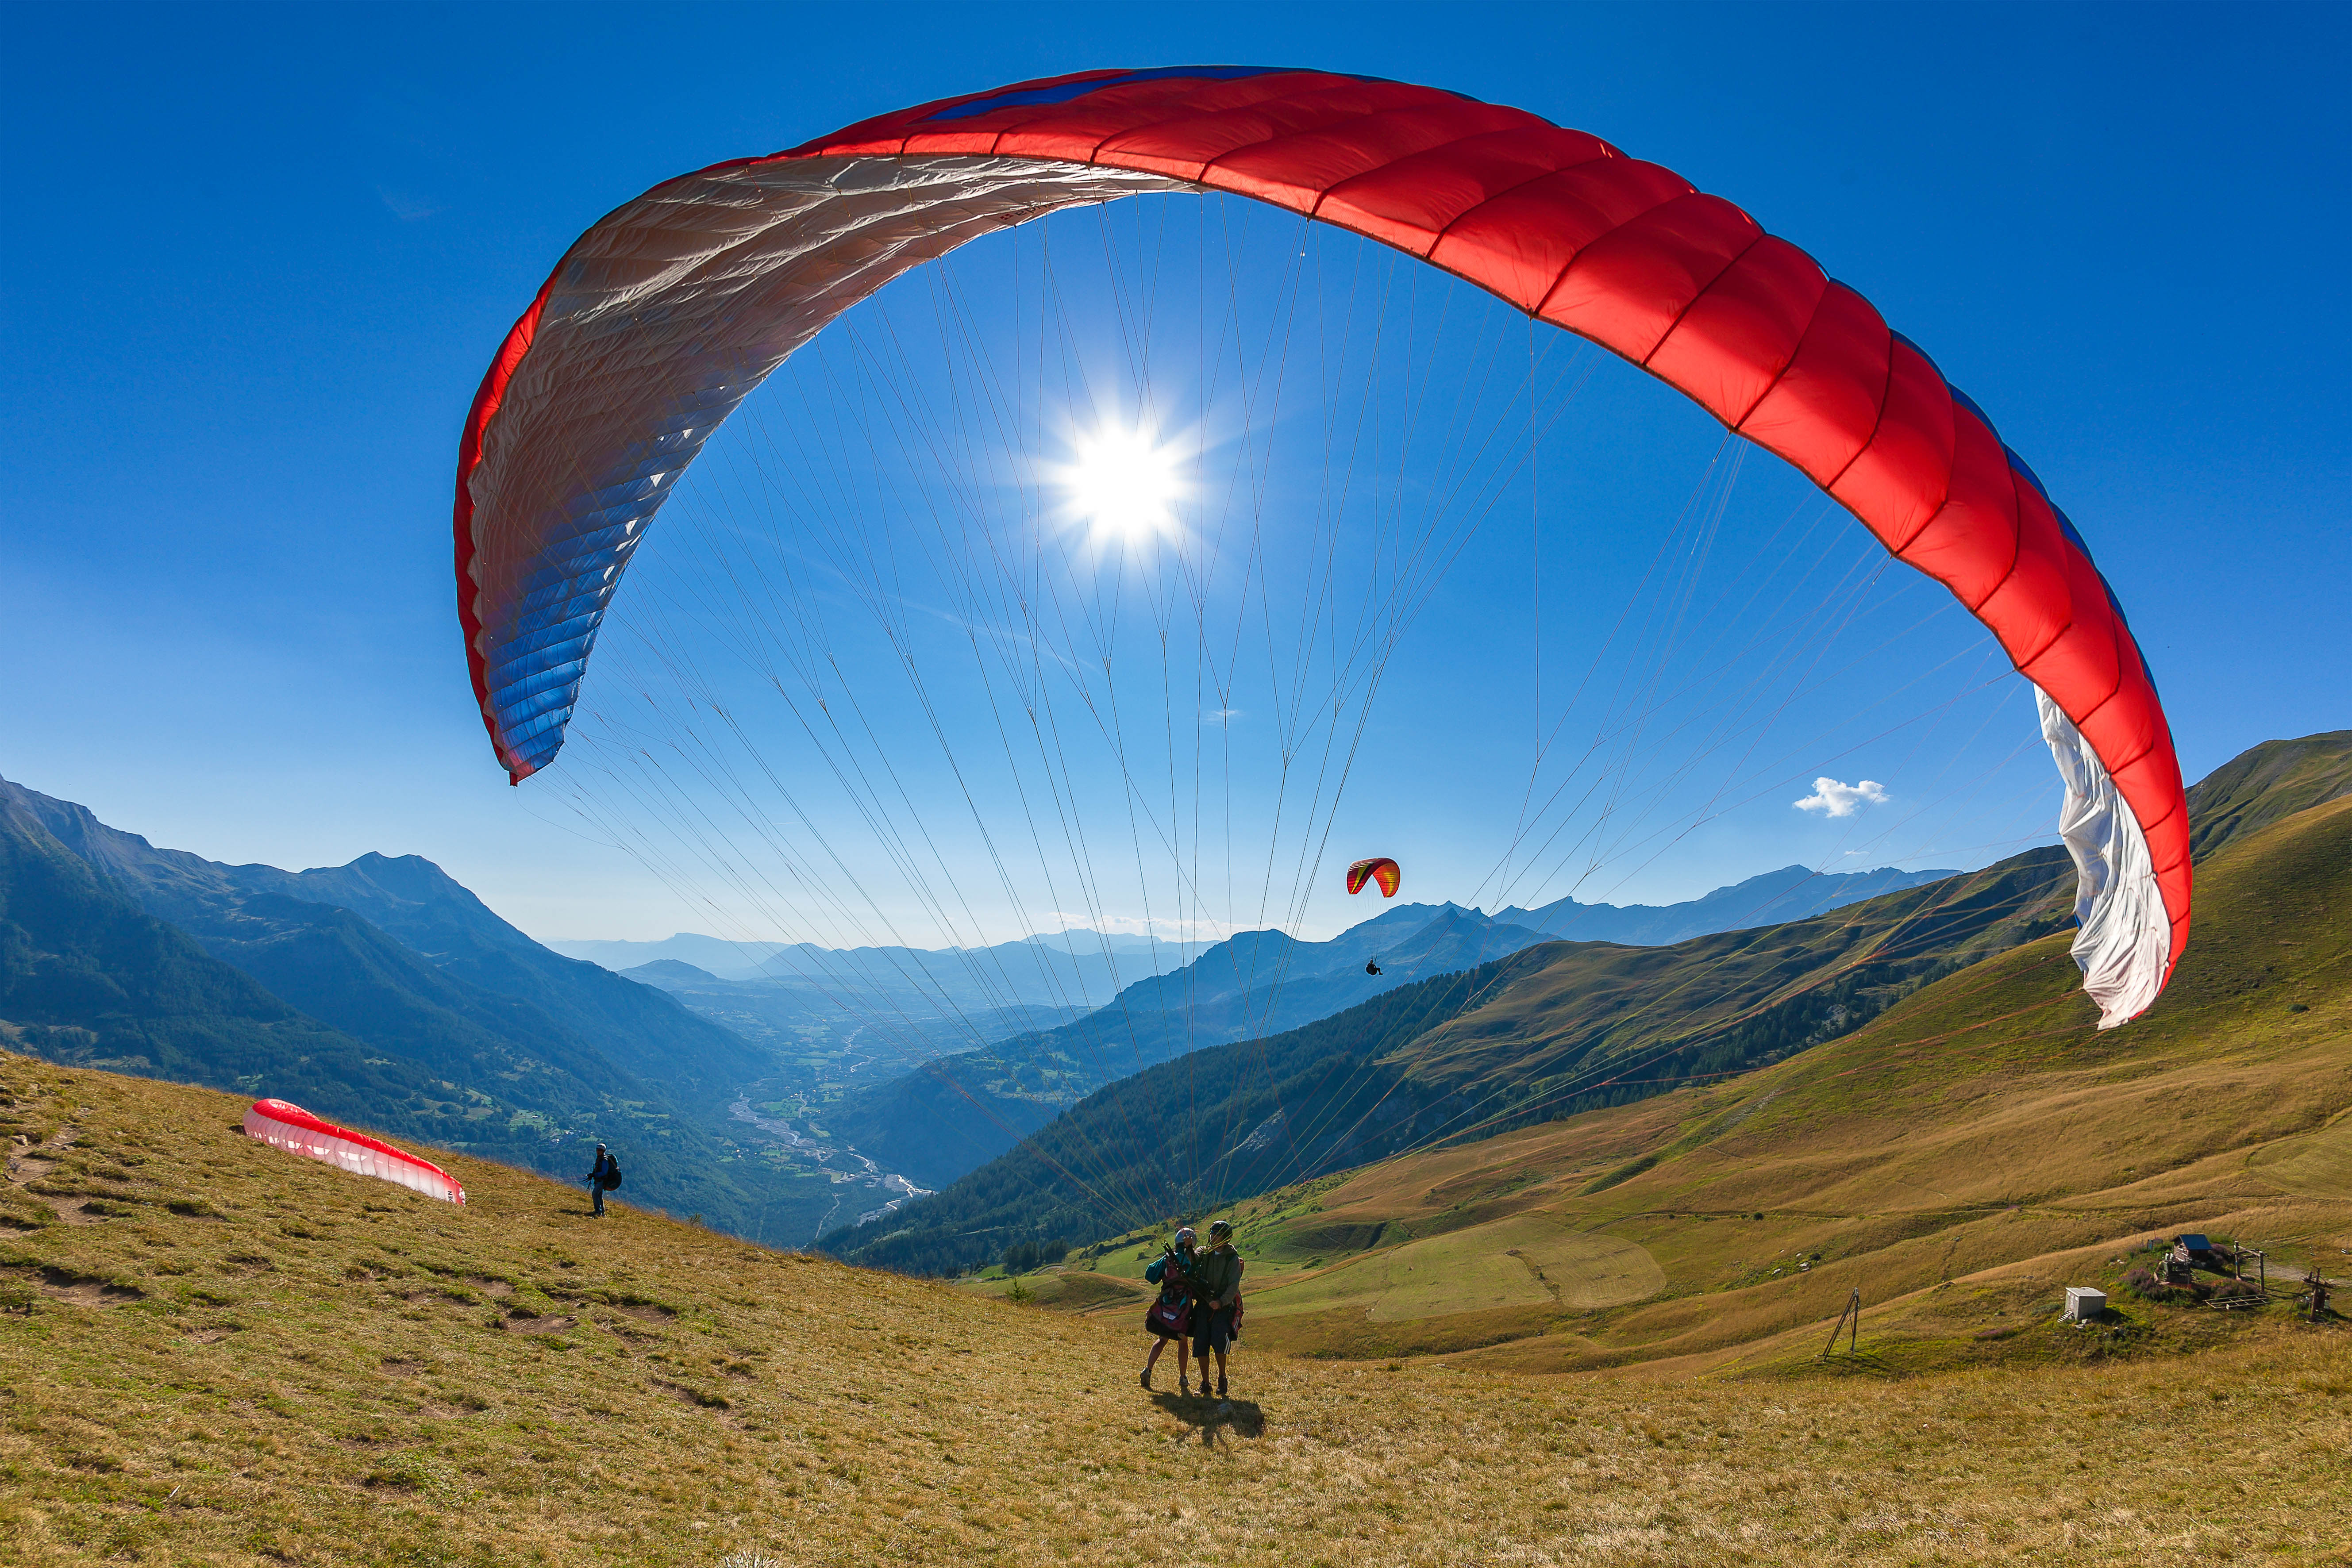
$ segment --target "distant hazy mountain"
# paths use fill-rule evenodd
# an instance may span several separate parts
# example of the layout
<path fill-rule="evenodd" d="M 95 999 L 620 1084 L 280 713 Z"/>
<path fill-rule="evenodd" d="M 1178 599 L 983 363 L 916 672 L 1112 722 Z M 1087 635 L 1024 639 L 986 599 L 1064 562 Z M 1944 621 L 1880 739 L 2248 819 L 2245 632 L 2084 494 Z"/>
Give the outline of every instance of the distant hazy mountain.
<path fill-rule="evenodd" d="M 660 959 L 623 972 L 623 977 L 658 988 L 695 1012 L 784 1058 L 778 1086 L 822 1104 L 844 1088 L 891 1079 L 940 1054 L 971 1049 L 974 1044 L 1067 1022 L 1087 1009 L 1027 1004 L 1017 1008 L 939 1009 L 934 1002 L 916 999 L 912 1014 L 902 1008 L 840 1009 L 822 995 L 765 980 L 730 980 L 676 959 Z"/>
<path fill-rule="evenodd" d="M 1073 929 L 981 948 L 926 950 L 903 947 L 823 948 L 811 944 L 735 944 L 689 933 L 656 942 L 572 942 L 566 949 L 666 992 L 698 1015 L 785 1054 L 801 1069 L 778 1087 L 814 1104 L 830 1104 L 850 1087 L 885 1081 L 935 1057 L 985 1048 L 1004 1038 L 1060 1026 L 1110 1003 L 1123 988 L 1187 961 L 1202 948 Z"/>
<path fill-rule="evenodd" d="M 1665 906 L 1581 904 L 1570 896 L 1531 910 L 1507 908 L 1493 918 L 1529 927 L 1552 939 L 1613 942 L 1634 946 L 1670 946 L 1696 936 L 1805 919 L 1882 894 L 1943 880 L 1958 873 L 1953 870 L 1901 871 L 1887 867 L 1851 873 L 1822 873 L 1794 863 L 1713 891 L 1695 900 Z"/>
<path fill-rule="evenodd" d="M 1472 968 L 1543 940 L 1536 933 L 1451 904 L 1397 906 L 1326 943 L 1299 942 L 1278 931 L 1248 932 L 1216 945 L 1192 966 L 1124 988 L 1111 1005 L 1063 1027 L 1013 1036 L 987 1048 L 930 1061 L 898 1080 L 854 1092 L 825 1117 L 824 1131 L 927 1186 L 941 1186 L 994 1157 L 1070 1105 L 1105 1085 L 1194 1051 L 1291 1030 L 1426 977 Z M 1367 975 L 1364 965 L 1376 959 L 1383 973 Z"/>
<path fill-rule="evenodd" d="M 1891 870 L 1824 876 L 1793 866 L 1754 877 L 1684 904 L 1662 907 L 1585 905 L 1565 898 L 1533 911 L 1510 909 L 1494 916 L 1450 904 L 1397 905 L 1324 943 L 1300 942 L 1277 930 L 1242 933 L 1213 946 L 1189 966 L 1127 986 L 1106 1008 L 1073 1022 L 919 1064 L 902 1079 L 853 1091 L 827 1115 L 826 1132 L 929 1186 L 941 1186 L 1005 1151 L 1068 1106 L 1108 1083 L 1195 1051 L 1299 1029 L 1408 984 L 1494 962 L 1538 943 L 1565 937 L 1658 946 L 1731 930 L 1785 923 L 1956 874 Z M 1381 975 L 1365 973 L 1367 961 L 1378 962 Z"/>
<path fill-rule="evenodd" d="M 840 955 L 883 962 L 895 957 L 912 957 L 950 980 L 962 967 L 963 949 L 924 950 L 901 947 L 829 949 L 812 945 L 769 942 L 737 943 L 700 934 L 680 933 L 658 941 L 554 940 L 543 944 L 553 951 L 624 974 L 662 961 L 683 962 L 723 981 L 771 979 L 798 984 L 824 972 L 824 965 Z M 1202 947 L 1127 935 L 1104 935 L 1083 929 L 1032 936 L 975 952 L 1010 956 L 1024 944 L 1047 948 L 1079 958 L 1098 957 L 1106 951 L 1118 958 L 1121 973 L 1129 979 L 1180 965 Z"/>

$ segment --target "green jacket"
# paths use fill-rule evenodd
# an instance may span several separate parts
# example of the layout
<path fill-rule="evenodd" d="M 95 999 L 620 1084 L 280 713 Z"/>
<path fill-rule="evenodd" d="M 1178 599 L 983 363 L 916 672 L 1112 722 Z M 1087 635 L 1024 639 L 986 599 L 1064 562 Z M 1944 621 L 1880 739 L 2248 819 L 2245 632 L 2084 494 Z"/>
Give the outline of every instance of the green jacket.
<path fill-rule="evenodd" d="M 1231 1244 L 1227 1242 L 1197 1256 L 1188 1274 L 1196 1299 L 1204 1303 L 1218 1301 L 1233 1295 L 1241 1281 L 1244 1265 Z"/>

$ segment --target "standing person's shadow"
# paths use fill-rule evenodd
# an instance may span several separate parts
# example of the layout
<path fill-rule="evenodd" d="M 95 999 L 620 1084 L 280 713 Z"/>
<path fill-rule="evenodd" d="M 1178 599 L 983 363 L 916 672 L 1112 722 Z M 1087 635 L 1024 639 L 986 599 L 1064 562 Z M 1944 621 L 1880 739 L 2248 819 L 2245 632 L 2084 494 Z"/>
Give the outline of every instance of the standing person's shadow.
<path fill-rule="evenodd" d="M 1255 1439 L 1262 1435 L 1265 1425 L 1264 1413 L 1255 1402 L 1245 1400 L 1226 1400 L 1165 1393 L 1154 1395 L 1153 1403 L 1166 1413 L 1199 1429 L 1203 1445 L 1213 1446 L 1220 1432 L 1228 1430 L 1235 1436 Z"/>

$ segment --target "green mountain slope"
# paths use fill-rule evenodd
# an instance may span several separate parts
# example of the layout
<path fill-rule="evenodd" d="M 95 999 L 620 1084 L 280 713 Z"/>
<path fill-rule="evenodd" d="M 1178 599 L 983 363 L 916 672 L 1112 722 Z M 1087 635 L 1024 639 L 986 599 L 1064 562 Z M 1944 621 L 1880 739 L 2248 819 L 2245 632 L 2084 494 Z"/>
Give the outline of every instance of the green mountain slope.
<path fill-rule="evenodd" d="M 267 890 L 298 877 L 217 866 L 104 828 L 79 808 L 0 785 L 0 849 L 6 852 L 8 980 L 0 1006 L 15 1047 L 59 1061 L 109 1067 L 291 1100 L 320 1113 L 408 1139 L 430 1140 L 567 1178 L 583 1174 L 600 1138 L 623 1150 L 633 1195 L 744 1231 L 810 1235 L 841 1197 L 830 1172 L 800 1170 L 757 1143 L 730 1136 L 721 1081 L 702 1091 L 690 1065 L 670 1084 L 634 1074 L 533 1002 L 496 992 L 449 971 L 351 911 Z M 681 1037 L 717 1036 L 722 1050 L 698 1058 L 747 1076 L 767 1062 L 764 1054 L 685 1012 L 660 993 L 550 954 L 551 962 L 590 973 L 590 986 L 642 994 L 679 1021 Z M 179 920 L 158 919 L 131 898 L 134 886 Z M 93 869 L 90 861 L 142 879 L 131 886 Z M 46 825 L 61 819 L 77 837 L 69 847 Z"/>
<path fill-rule="evenodd" d="M 1888 1366 L 1967 1364 L 2025 1324 L 2019 1314 L 2063 1284 L 2100 1285 L 2124 1300 L 2127 1247 L 2177 1231 L 2208 1231 L 2288 1257 L 2352 1245 L 2352 800 L 2338 800 L 2229 838 L 2201 867 L 2197 934 L 2169 988 L 2146 1017 L 2100 1032 L 2059 936 L 2019 947 L 1927 987 L 1856 1032 L 1736 1081 L 1364 1168 L 1328 1186 L 1260 1202 L 1250 1231 L 1274 1273 L 1256 1304 L 1275 1342 L 1335 1354 L 1473 1349 L 1493 1364 L 1552 1370 L 1679 1356 L 1743 1364 L 1818 1351 L 1776 1338 L 1826 1321 L 1860 1288 Z M 1469 1279 L 1485 1285 L 1447 1294 L 1435 1281 Z M 1336 1239 L 1378 1235 L 1369 1252 Z M 1276 1284 L 1283 1260 L 1308 1266 Z"/>
<path fill-rule="evenodd" d="M 1456 1145 L 1738 1074 L 1848 1036 L 1943 977 L 2071 926 L 2074 875 L 2064 852 L 2053 848 L 2025 852 L 1983 871 L 1890 894 L 1817 918 L 1647 949 L 1604 944 L 1547 944 L 1478 970 L 1454 1003 L 1399 1039 L 1390 1015 L 1369 1006 L 1325 1021 L 1331 1027 L 1199 1053 L 1105 1089 L 1004 1156 L 925 1200 L 826 1239 L 845 1256 L 895 1267 L 937 1270 L 968 1267 L 1014 1241 L 1081 1241 L 1173 1214 L 1199 1214 L 1238 1197 L 1414 1150 Z M 2255 748 L 2198 787 L 2200 836 L 2210 850 L 2225 846 L 2340 777 L 2343 752 L 2317 740 Z"/>
<path fill-rule="evenodd" d="M 2240 755 L 2193 786 L 2188 793 L 2192 819 L 2192 852 L 2200 860 L 2240 833 L 2254 831 L 2315 806 L 2352 794 L 2352 729 L 2263 743 Z"/>
<path fill-rule="evenodd" d="M 1743 1071 L 1846 1032 L 1949 969 L 2044 935 L 2072 915 L 2073 868 L 2063 851 L 2044 849 L 1948 882 L 1899 891 L 1808 921 L 1703 937 L 1664 948 L 1559 942 L 1398 991 L 1298 1030 L 1194 1052 L 1100 1090 L 1012 1151 L 928 1198 L 826 1239 L 825 1247 L 859 1261 L 929 1271 L 970 1267 L 1015 1240 L 1070 1241 L 1109 1233 L 1431 1143 L 1457 1142 L 1660 1092 L 1660 1082 Z M 1003 1113 L 967 1102 L 967 1121 Z"/>
<path fill-rule="evenodd" d="M 154 918 L 100 878 L 5 798 L 0 798 L 0 1032 L 11 1049 L 61 1061 L 275 1094 L 323 1107 L 371 1106 L 378 1123 L 413 1137 L 467 1134 L 466 1105 L 434 1073 L 417 1063 L 384 1060 L 360 1041 L 294 1009 L 246 974 L 212 957 L 186 935 Z"/>
<path fill-rule="evenodd" d="M 425 1014 L 446 1034 L 449 1014 L 536 1055 L 563 1058 L 563 1071 L 590 1073 L 616 1067 L 720 1113 L 738 1087 L 773 1070 L 772 1055 L 690 1011 L 660 991 L 549 951 L 496 915 L 469 891 L 423 857 L 366 854 L 344 866 L 290 873 L 259 863 L 229 867 L 109 826 L 79 806 L 0 780 L 0 789 L 70 850 L 131 894 L 149 913 L 190 931 L 217 956 L 247 969 L 301 1006 L 365 1038 L 378 1019 L 399 1019 L 412 1030 Z M 341 909 L 356 918 L 329 921 L 320 907 Z"/>

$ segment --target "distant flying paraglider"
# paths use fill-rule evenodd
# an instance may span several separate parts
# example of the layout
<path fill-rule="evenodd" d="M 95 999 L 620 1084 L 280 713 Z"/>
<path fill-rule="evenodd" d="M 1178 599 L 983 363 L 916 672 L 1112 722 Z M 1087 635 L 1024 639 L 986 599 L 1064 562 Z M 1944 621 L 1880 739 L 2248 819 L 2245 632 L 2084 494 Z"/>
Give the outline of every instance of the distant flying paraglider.
<path fill-rule="evenodd" d="M 1376 881 L 1384 897 L 1393 897 L 1401 886 L 1401 871 L 1397 862 L 1391 858 L 1376 857 L 1359 861 L 1350 866 L 1347 878 L 1347 890 L 1350 895 L 1360 893 L 1368 881 Z"/>
<path fill-rule="evenodd" d="M 1368 960 L 1365 968 L 1366 974 L 1370 976 L 1381 976 L 1383 972 L 1375 960 Z"/>
<path fill-rule="evenodd" d="M 247 1135 L 288 1152 L 337 1166 L 344 1170 L 389 1181 L 430 1197 L 462 1205 L 466 1200 L 463 1186 L 439 1167 L 368 1135 L 324 1120 L 283 1100 L 265 1099 L 256 1102 L 245 1116 L 243 1125 Z"/>

